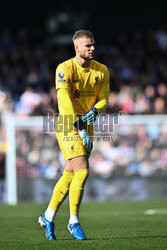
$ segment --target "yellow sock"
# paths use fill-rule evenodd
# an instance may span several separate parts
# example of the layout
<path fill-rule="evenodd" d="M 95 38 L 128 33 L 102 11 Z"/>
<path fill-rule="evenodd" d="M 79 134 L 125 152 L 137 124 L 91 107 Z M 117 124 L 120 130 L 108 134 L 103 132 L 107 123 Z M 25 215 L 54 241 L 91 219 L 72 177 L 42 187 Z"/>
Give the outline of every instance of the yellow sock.
<path fill-rule="evenodd" d="M 48 207 L 53 210 L 56 211 L 57 211 L 64 200 L 67 197 L 69 190 L 70 185 L 74 176 L 74 174 L 73 172 L 69 172 L 64 170 L 62 177 L 59 179 L 54 188 L 52 197 L 51 199 Z"/>
<path fill-rule="evenodd" d="M 69 194 L 70 212 L 72 214 L 78 214 L 79 209 L 82 199 L 84 191 L 84 187 L 87 179 L 88 178 L 89 170 L 87 169 L 82 169 L 74 172 L 74 176 L 70 186 Z"/>

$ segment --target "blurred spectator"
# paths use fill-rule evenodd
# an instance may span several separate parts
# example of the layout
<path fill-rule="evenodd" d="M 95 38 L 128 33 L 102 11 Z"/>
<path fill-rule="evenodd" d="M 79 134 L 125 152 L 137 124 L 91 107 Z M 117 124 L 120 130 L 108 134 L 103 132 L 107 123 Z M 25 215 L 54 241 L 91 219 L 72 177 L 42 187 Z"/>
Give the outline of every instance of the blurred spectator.
<path fill-rule="evenodd" d="M 157 114 L 165 114 L 166 112 L 165 102 L 163 98 L 161 97 L 157 97 L 154 102 L 154 113 Z"/>
<path fill-rule="evenodd" d="M 167 95 L 167 87 L 164 83 L 160 83 L 157 87 L 157 92 L 159 96 L 160 94 L 160 96 L 165 98 Z"/>
<path fill-rule="evenodd" d="M 113 91 L 112 91 L 109 96 L 109 99 L 108 104 L 106 109 L 106 113 L 109 113 L 114 114 L 119 112 L 120 110 L 118 103 L 117 97 L 117 93 Z"/>
<path fill-rule="evenodd" d="M 130 91 L 130 87 L 126 85 L 122 85 L 120 89 L 120 92 L 118 94 L 118 103 L 121 111 L 122 111 L 126 113 L 132 113 L 134 109 L 134 105 L 132 97 Z"/>
<path fill-rule="evenodd" d="M 151 113 L 150 101 L 149 101 L 143 93 L 140 93 L 136 95 L 134 107 L 134 113 L 143 114 L 147 114 Z"/>
<path fill-rule="evenodd" d="M 39 93 L 35 92 L 33 88 L 31 87 L 27 87 L 24 93 L 20 96 L 20 100 L 17 104 L 16 109 L 16 114 L 21 115 L 26 115 L 31 114 L 34 109 L 41 103 L 41 97 Z"/>
<path fill-rule="evenodd" d="M 159 49 L 163 51 L 167 48 L 167 34 L 166 30 L 162 27 L 155 33 L 155 38 L 156 38 Z"/>

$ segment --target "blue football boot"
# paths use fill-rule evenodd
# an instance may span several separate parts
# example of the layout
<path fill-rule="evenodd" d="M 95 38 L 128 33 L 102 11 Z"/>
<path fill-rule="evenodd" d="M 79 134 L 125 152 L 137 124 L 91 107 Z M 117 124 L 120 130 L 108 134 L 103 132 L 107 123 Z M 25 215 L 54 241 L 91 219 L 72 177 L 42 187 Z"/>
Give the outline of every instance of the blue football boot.
<path fill-rule="evenodd" d="M 55 241 L 56 239 L 56 237 L 54 233 L 54 223 L 52 222 L 48 222 L 50 221 L 46 220 L 44 212 L 40 217 L 39 215 L 38 222 L 39 224 L 45 228 L 46 236 L 49 240 L 51 240 Z"/>
<path fill-rule="evenodd" d="M 82 230 L 82 229 L 79 223 L 70 224 L 70 222 L 67 227 L 68 227 L 68 229 L 72 235 L 74 239 L 81 240 L 85 240 L 86 238 L 86 237 L 83 231 Z"/>

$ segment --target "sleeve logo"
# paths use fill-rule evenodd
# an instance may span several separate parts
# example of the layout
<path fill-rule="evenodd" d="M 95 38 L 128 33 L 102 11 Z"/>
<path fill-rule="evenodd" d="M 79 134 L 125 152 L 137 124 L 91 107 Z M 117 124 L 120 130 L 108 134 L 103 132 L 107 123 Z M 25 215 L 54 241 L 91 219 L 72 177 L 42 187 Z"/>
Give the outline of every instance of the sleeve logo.
<path fill-rule="evenodd" d="M 64 74 L 63 71 L 60 71 L 58 74 L 59 79 L 63 79 L 64 78 Z"/>
<path fill-rule="evenodd" d="M 58 80 L 58 83 L 65 83 L 65 80 L 63 80 L 64 76 L 64 75 L 63 71 L 59 71 L 58 76 L 58 78 L 61 80 Z"/>

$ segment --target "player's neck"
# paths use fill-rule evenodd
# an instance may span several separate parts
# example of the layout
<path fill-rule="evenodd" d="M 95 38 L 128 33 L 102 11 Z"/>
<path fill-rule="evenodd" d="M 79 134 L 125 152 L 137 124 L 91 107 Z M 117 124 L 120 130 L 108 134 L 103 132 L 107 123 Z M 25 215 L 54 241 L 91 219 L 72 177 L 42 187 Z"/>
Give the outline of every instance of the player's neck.
<path fill-rule="evenodd" d="M 76 58 L 77 63 L 82 67 L 85 68 L 89 67 L 90 63 L 90 60 L 86 60 L 76 55 L 75 60 Z"/>

